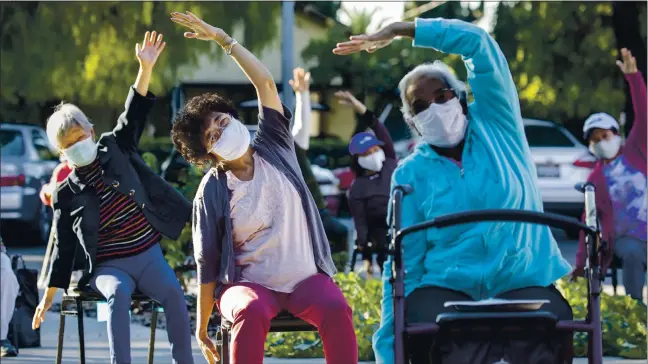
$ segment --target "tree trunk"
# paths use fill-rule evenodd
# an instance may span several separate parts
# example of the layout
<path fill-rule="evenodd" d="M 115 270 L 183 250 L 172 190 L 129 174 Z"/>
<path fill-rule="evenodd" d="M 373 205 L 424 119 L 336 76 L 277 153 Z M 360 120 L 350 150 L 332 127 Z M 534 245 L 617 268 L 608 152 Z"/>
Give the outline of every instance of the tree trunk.
<path fill-rule="evenodd" d="M 645 80 L 646 78 L 646 70 L 647 54 L 646 45 L 641 38 L 639 16 L 641 8 L 647 5 L 643 2 L 622 2 L 618 1 L 613 3 L 613 27 L 615 34 L 618 49 L 626 48 L 630 50 L 636 59 L 637 65 Z M 625 82 L 626 103 L 624 109 L 626 117 L 626 123 L 624 129 L 626 138 L 630 130 L 634 121 L 634 114 L 629 87 Z"/>

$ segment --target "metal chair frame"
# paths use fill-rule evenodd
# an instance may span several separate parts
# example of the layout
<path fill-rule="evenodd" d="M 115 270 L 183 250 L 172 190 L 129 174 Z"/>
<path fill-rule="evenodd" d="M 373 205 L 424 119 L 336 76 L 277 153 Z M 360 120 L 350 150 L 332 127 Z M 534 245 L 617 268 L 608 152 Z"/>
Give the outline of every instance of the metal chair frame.
<path fill-rule="evenodd" d="M 105 298 L 99 293 L 89 287 L 82 289 L 70 288 L 71 294 L 65 294 L 62 299 L 59 323 L 58 341 L 56 359 L 56 364 L 62 363 L 62 356 L 65 328 L 65 316 L 77 316 L 77 321 L 79 344 L 79 359 L 81 364 L 85 364 L 85 349 L 84 326 L 84 313 L 83 302 L 104 302 Z M 148 364 L 153 364 L 157 320 L 159 304 L 147 296 L 136 291 L 131 298 L 133 302 L 150 302 L 152 307 L 152 312 L 150 334 L 148 353 Z M 72 309 L 67 309 L 66 306 L 72 306 Z"/>
<path fill-rule="evenodd" d="M 481 210 L 450 214 L 404 228 L 401 227 L 402 198 L 414 190 L 408 185 L 396 186 L 392 195 L 391 233 L 392 239 L 390 252 L 394 257 L 391 282 L 392 284 L 395 339 L 394 344 L 395 364 L 404 364 L 408 361 L 407 340 L 409 336 L 425 334 L 438 334 L 444 326 L 443 316 L 439 315 L 436 322 L 408 324 L 405 318 L 406 311 L 404 278 L 405 272 L 402 260 L 402 240 L 406 235 L 431 228 L 440 228 L 469 223 L 488 221 L 504 221 L 530 223 L 545 225 L 561 228 L 576 228 L 584 231 L 586 235 L 587 251 L 587 265 L 585 269 L 585 276 L 588 281 L 588 312 L 585 320 L 558 321 L 555 326 L 555 330 L 566 335 L 575 332 L 588 332 L 588 363 L 593 364 L 602 364 L 602 334 L 600 304 L 601 283 L 605 276 L 601 269 L 601 263 L 605 249 L 603 245 L 596 215 L 595 187 L 590 183 L 576 185 L 576 188 L 585 194 L 586 220 L 584 224 L 575 219 L 555 214 L 518 210 Z M 463 320 L 465 324 L 477 323 L 469 319 Z M 521 312 L 515 315 L 524 316 Z"/>

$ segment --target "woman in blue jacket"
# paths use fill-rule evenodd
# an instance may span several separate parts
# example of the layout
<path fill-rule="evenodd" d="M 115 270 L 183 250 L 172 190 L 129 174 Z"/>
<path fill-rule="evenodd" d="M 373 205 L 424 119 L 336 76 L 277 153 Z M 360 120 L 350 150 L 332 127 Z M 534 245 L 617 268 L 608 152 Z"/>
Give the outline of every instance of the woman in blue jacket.
<path fill-rule="evenodd" d="M 404 77 L 399 84 L 404 118 L 423 141 L 395 171 L 391 187 L 403 184 L 412 185 L 414 192 L 403 199 L 402 225 L 406 227 L 445 214 L 470 210 L 499 208 L 542 211 L 542 203 L 537 185 L 536 171 L 524 132 L 517 92 L 505 58 L 496 42 L 481 28 L 462 21 L 437 18 L 394 23 L 371 35 L 353 36 L 350 41 L 338 44 L 333 53 L 344 55 L 364 50 L 371 52 L 388 45 L 396 36 L 412 38 L 414 46 L 432 48 L 441 52 L 457 54 L 464 60 L 474 101 L 468 105 L 465 85 L 441 62 L 419 65 Z M 570 269 L 548 227 L 537 225 L 506 222 L 484 222 L 418 232 L 403 240 L 407 315 L 407 322 L 434 321 L 437 315 L 445 310 L 444 302 L 454 300 L 484 299 L 494 297 L 513 299 L 548 299 L 552 302 L 543 306 L 562 320 L 572 318 L 571 308 L 554 286 L 554 282 L 567 274 Z M 374 336 L 374 348 L 378 363 L 393 363 L 393 335 L 392 290 L 388 279 L 390 270 L 385 268 L 381 326 Z M 412 343 L 412 362 L 427 362 L 429 343 Z"/>

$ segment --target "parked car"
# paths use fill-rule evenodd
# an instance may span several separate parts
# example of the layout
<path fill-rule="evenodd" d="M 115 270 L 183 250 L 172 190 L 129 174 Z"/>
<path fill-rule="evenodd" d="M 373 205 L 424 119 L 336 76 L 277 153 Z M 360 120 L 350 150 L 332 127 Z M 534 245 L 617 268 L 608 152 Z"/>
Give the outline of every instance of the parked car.
<path fill-rule="evenodd" d="M 36 125 L 12 123 L 0 123 L 0 221 L 5 227 L 16 228 L 29 232 L 27 243 L 32 242 L 46 244 L 48 240 L 52 217 L 51 209 L 41 203 L 39 196 L 39 192 L 42 186 L 50 180 L 53 170 L 59 162 L 58 156 L 49 142 L 44 129 Z"/>
<path fill-rule="evenodd" d="M 590 173 L 592 164 L 596 159 L 579 140 L 563 127 L 552 122 L 532 119 L 524 119 L 524 128 L 538 176 L 538 186 L 540 190 L 545 210 L 579 218 L 584 208 L 584 195 L 574 189 L 574 185 L 587 179 Z"/>

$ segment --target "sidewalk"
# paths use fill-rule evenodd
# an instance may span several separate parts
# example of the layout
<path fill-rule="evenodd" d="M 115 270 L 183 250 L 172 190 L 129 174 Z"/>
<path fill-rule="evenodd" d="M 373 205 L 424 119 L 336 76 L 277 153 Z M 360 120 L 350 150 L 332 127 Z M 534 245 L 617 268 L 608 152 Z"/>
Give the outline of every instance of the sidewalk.
<path fill-rule="evenodd" d="M 21 349 L 18 358 L 3 358 L 1 363 L 54 363 L 56 356 L 56 349 L 58 333 L 58 313 L 47 313 L 41 331 L 42 348 Z M 97 322 L 95 318 L 86 317 L 84 322 L 85 326 L 86 354 L 86 364 L 104 364 L 109 362 L 107 358 L 109 353 L 105 322 Z M 149 333 L 150 329 L 134 322 L 131 326 L 132 364 L 146 364 Z M 63 364 L 79 364 L 78 353 L 78 341 L 76 317 L 67 317 L 63 356 Z M 156 336 L 155 363 L 171 363 L 170 349 L 165 330 L 157 330 Z M 317 359 L 288 359 L 266 358 L 263 363 L 274 364 L 325 364 L 325 360 L 321 358 Z M 629 360 L 610 358 L 606 358 L 605 363 L 614 363 L 633 364 L 646 363 L 642 360 Z M 205 362 L 196 343 L 192 338 L 194 360 L 196 364 Z M 574 359 L 574 364 L 587 364 L 587 359 L 583 358 Z"/>

